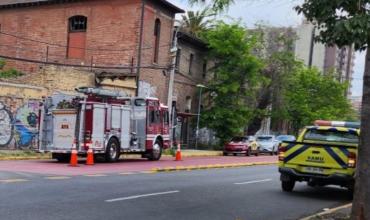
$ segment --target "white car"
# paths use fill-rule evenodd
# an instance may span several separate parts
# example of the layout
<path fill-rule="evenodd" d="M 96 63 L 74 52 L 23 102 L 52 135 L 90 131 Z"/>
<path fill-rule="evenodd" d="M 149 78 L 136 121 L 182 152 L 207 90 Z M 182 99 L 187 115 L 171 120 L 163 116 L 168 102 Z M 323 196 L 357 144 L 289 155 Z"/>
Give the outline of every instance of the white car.
<path fill-rule="evenodd" d="M 279 142 L 274 135 L 260 135 L 258 136 L 257 136 L 256 140 L 260 146 L 260 152 L 263 153 L 269 153 L 272 155 L 277 154 Z"/>

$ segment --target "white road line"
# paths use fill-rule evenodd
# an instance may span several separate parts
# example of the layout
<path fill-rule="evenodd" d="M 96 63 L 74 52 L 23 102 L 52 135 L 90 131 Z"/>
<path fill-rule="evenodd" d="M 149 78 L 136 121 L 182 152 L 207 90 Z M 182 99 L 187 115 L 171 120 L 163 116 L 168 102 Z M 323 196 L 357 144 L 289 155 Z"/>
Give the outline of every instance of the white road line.
<path fill-rule="evenodd" d="M 128 200 L 140 198 L 145 197 L 147 197 L 161 195 L 176 193 L 180 192 L 177 190 L 173 191 L 161 192 L 148 194 L 138 195 L 126 197 L 117 198 L 113 199 L 105 200 L 105 202 L 112 202 Z"/>
<path fill-rule="evenodd" d="M 268 182 L 273 180 L 271 179 L 263 179 L 261 180 L 257 180 L 245 182 L 235 183 L 233 184 L 239 185 L 250 184 L 255 183 Z"/>

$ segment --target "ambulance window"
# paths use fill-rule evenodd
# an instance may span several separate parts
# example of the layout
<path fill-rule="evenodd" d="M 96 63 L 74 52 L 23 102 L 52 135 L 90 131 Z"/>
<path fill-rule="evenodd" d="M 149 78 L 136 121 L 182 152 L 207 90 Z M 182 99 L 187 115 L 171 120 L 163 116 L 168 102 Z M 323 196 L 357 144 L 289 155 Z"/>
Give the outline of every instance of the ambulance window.
<path fill-rule="evenodd" d="M 335 142 L 354 143 L 358 143 L 359 139 L 358 135 L 351 132 L 341 131 L 335 130 L 327 130 L 311 129 L 306 132 L 306 133 L 304 137 L 305 140 L 315 140 L 320 141 Z"/>
<path fill-rule="evenodd" d="M 144 99 L 136 99 L 135 102 L 135 106 L 146 106 L 146 104 Z"/>

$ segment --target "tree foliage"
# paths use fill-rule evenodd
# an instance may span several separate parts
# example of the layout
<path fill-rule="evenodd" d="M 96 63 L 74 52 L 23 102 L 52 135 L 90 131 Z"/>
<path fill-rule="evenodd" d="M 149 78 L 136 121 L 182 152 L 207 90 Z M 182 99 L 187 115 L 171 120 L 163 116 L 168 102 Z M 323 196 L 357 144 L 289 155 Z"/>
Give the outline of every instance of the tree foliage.
<path fill-rule="evenodd" d="M 22 75 L 24 74 L 20 72 L 13 68 L 7 69 L 4 68 L 6 64 L 5 60 L 1 59 L 0 60 L 0 79 L 3 78 L 10 78 L 17 77 Z"/>
<path fill-rule="evenodd" d="M 233 2 L 234 4 L 234 0 L 211 0 L 211 7 L 214 11 L 219 12 L 225 11 Z M 190 0 L 188 1 L 192 4 L 198 4 L 200 3 L 205 4 L 209 1 L 205 0 Z"/>
<path fill-rule="evenodd" d="M 198 11 L 187 11 L 186 15 L 182 15 L 182 20 L 183 24 L 181 28 L 181 30 L 192 35 L 196 37 L 200 37 L 201 33 L 202 33 L 207 30 L 209 26 L 212 21 L 212 19 L 208 19 L 209 17 L 214 15 L 213 11 L 208 8 Z"/>
<path fill-rule="evenodd" d="M 287 119 L 292 123 L 294 131 L 296 132 L 305 125 L 310 125 L 315 119 L 336 120 L 345 120 L 353 118 L 353 111 L 349 102 L 346 98 L 345 93 L 348 85 L 340 82 L 330 75 L 324 75 L 314 68 L 313 69 L 302 66 L 287 80 L 286 88 L 284 92 L 285 104 L 283 110 Z"/>
<path fill-rule="evenodd" d="M 306 16 L 308 20 L 313 22 L 319 27 L 320 33 L 317 39 L 325 43 L 331 44 L 335 44 L 339 46 L 354 45 L 356 49 L 362 50 L 367 48 L 366 60 L 364 77 L 363 94 L 361 122 L 361 132 L 360 145 L 358 151 L 358 162 L 356 174 L 356 179 L 355 194 L 353 204 L 351 219 L 361 220 L 370 219 L 370 188 L 368 187 L 370 184 L 370 144 L 370 56 L 370 52 L 368 46 L 370 42 L 370 0 L 307 0 L 301 5 L 296 7 L 296 10 Z"/>
<path fill-rule="evenodd" d="M 210 107 L 204 110 L 202 114 L 202 124 L 215 131 L 220 140 L 224 141 L 235 135 L 243 133 L 244 128 L 252 116 L 253 109 L 248 105 L 247 100 L 253 96 L 257 86 L 260 71 L 262 67 L 262 62 L 251 53 L 256 43 L 256 38 L 246 32 L 245 28 L 239 24 L 226 24 L 220 21 L 214 28 L 206 32 L 203 36 L 209 47 L 209 58 L 215 61 L 215 66 L 212 70 L 214 77 L 208 84 L 208 91 L 212 94 Z"/>

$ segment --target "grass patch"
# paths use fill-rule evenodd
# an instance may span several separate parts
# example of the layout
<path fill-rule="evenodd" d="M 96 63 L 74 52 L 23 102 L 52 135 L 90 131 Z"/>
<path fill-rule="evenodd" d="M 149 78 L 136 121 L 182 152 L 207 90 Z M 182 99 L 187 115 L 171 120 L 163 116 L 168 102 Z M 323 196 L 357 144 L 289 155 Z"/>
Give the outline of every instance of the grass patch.
<path fill-rule="evenodd" d="M 51 154 L 47 153 L 46 154 L 42 153 L 38 153 L 32 150 L 0 150 L 0 160 L 6 160 L 29 159 L 49 159 L 51 158 Z"/>

